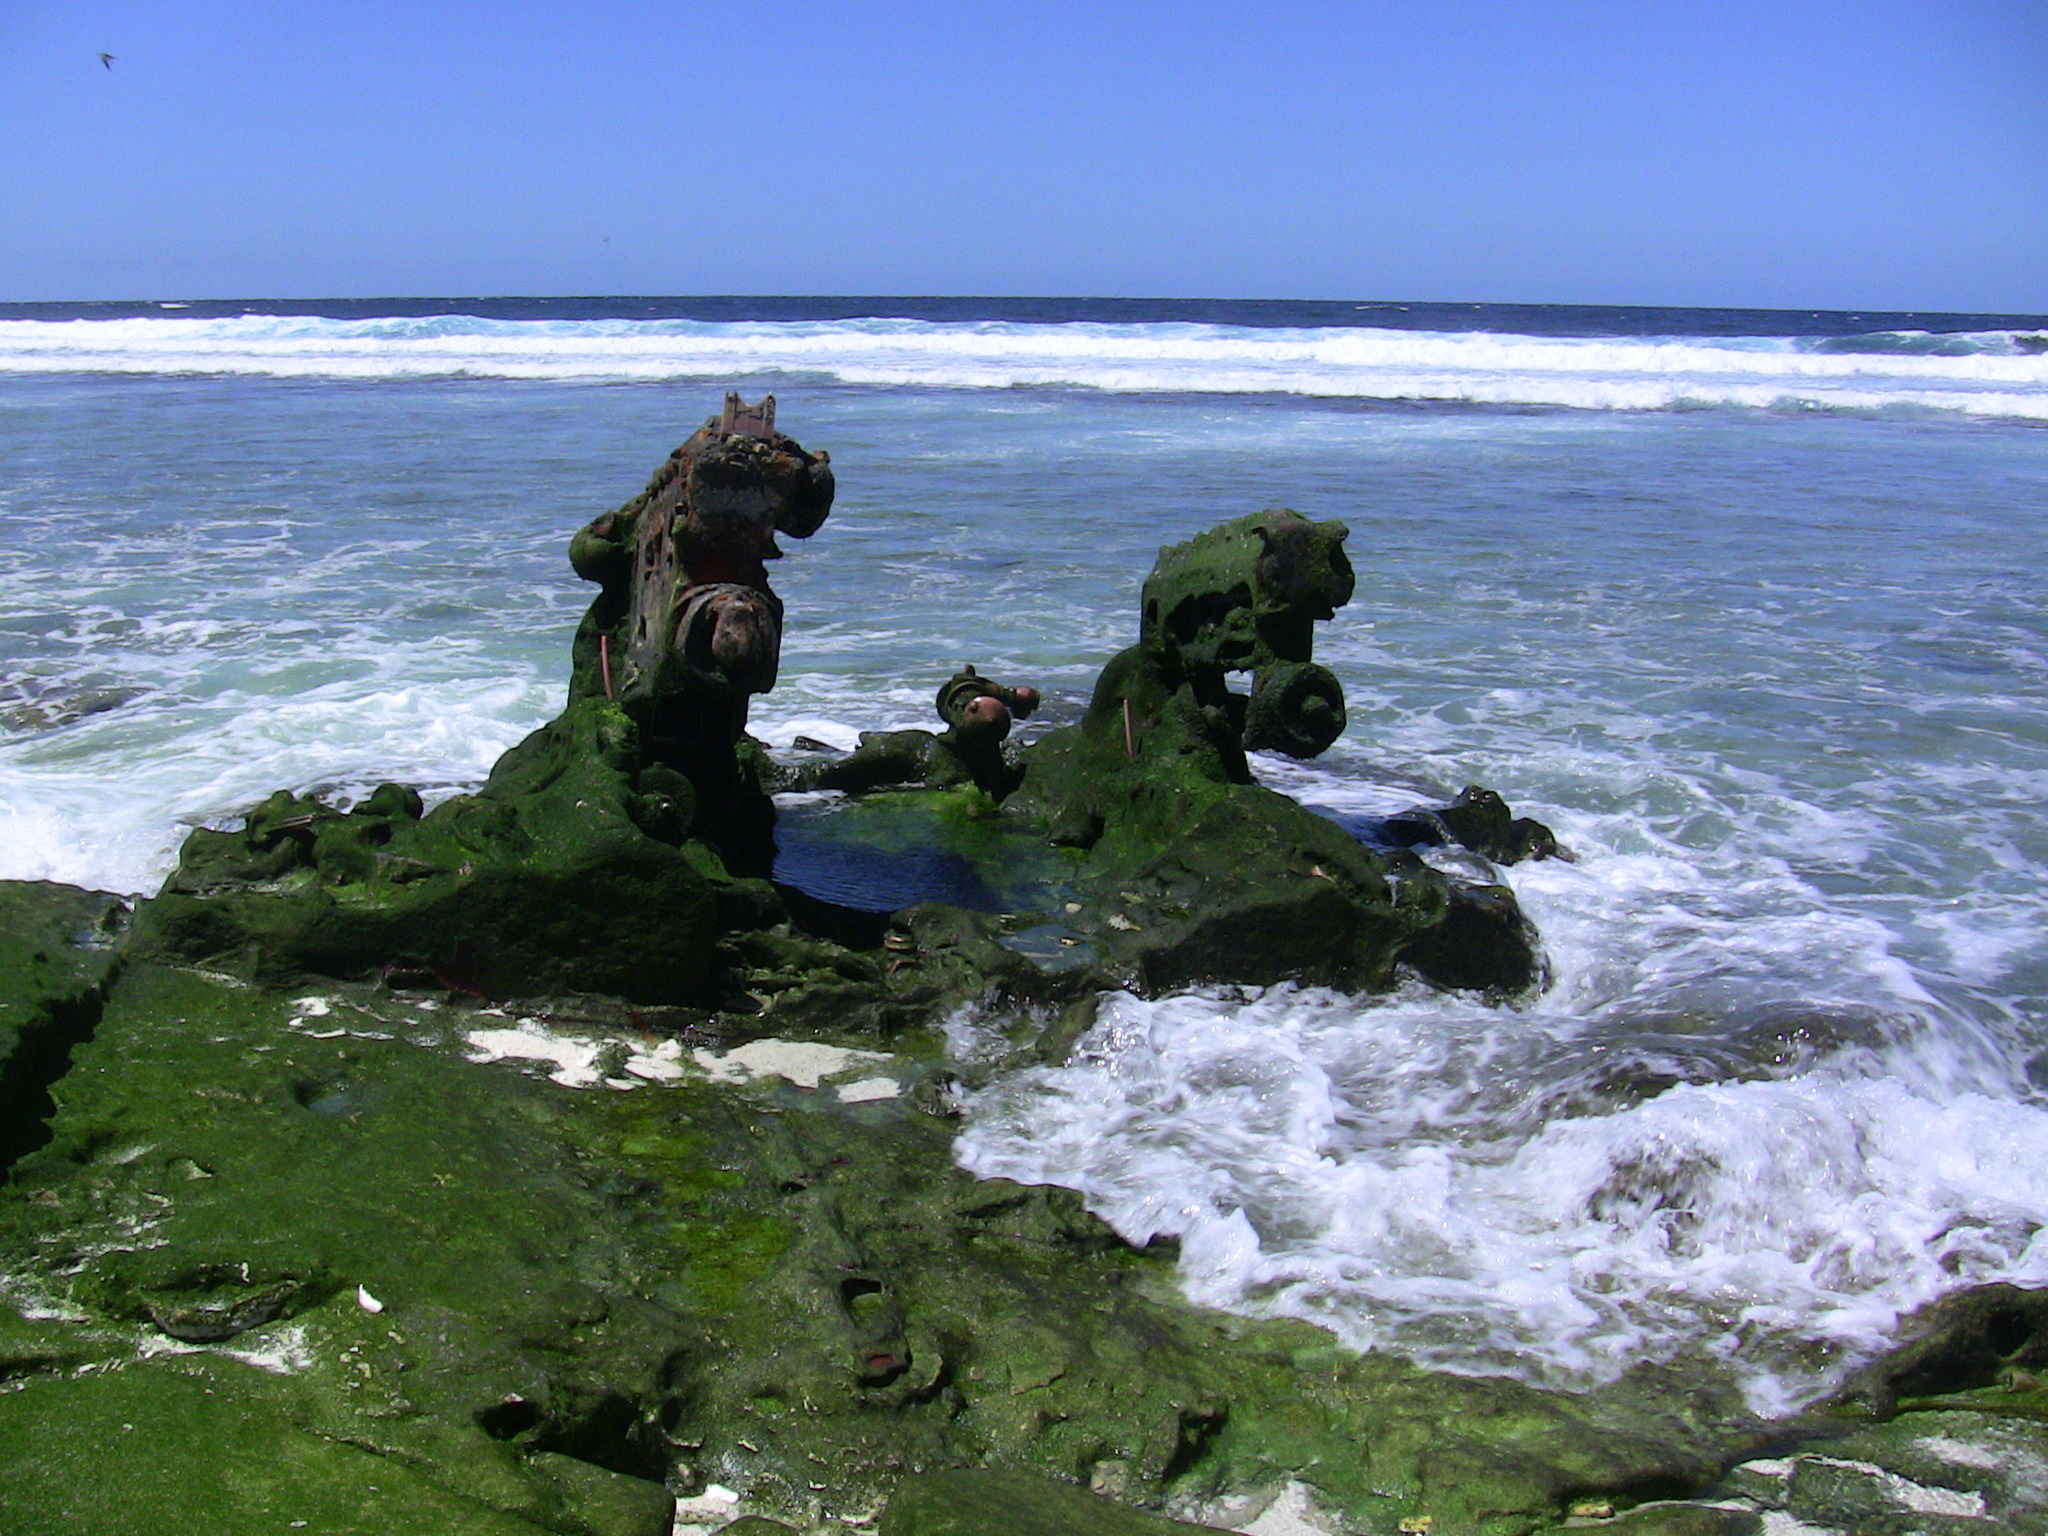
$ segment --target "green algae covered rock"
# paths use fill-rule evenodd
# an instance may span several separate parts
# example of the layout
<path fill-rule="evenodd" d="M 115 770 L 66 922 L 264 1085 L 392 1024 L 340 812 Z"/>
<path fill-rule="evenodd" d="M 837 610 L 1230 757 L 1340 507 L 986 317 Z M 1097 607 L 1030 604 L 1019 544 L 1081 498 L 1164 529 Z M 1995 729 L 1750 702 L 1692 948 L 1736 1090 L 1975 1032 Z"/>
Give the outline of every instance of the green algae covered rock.
<path fill-rule="evenodd" d="M 168 883 L 137 917 L 134 949 L 268 983 L 382 975 L 490 998 L 604 994 L 636 1005 L 743 1014 L 780 1006 L 779 1024 L 821 1029 L 850 1013 L 878 1033 L 919 1025 L 980 994 L 1059 1009 L 1092 990 L 1289 981 L 1383 990 L 1409 970 L 1441 985 L 1512 995 L 1541 980 L 1537 939 L 1504 886 L 1449 878 L 1394 839 L 1374 846 L 1253 781 L 1246 748 L 1314 755 L 1344 726 L 1342 688 L 1312 660 L 1314 631 L 1353 591 L 1343 527 L 1272 509 L 1163 550 L 1144 590 L 1140 641 L 1105 666 L 1084 719 L 1020 752 L 1005 746 L 1011 721 L 1034 712 L 1038 694 L 961 670 L 938 690 L 946 731 L 873 734 L 843 763 L 774 765 L 744 732 L 748 698 L 773 683 L 783 615 L 765 576 L 778 531 L 806 537 L 823 522 L 833 494 L 829 463 L 773 429 L 773 411 L 735 401 L 673 454 L 642 495 L 578 534 L 571 561 L 602 588 L 576 641 L 568 708 L 503 756 L 482 788 L 425 812 L 415 792 L 387 784 L 351 810 L 280 791 L 232 829 L 193 832 Z M 1052 879 L 979 878 L 984 916 L 935 919 L 917 909 L 959 899 L 953 890 L 894 890 L 887 898 L 778 886 L 770 788 L 869 790 L 909 778 L 931 799 L 951 864 L 998 825 L 1070 854 Z M 1523 853 L 1553 852 L 1555 840 L 1490 797 Z M 1415 833 L 1469 837 L 1465 800 Z"/>
<path fill-rule="evenodd" d="M 1313 663 L 1314 626 L 1350 602 L 1355 576 L 1342 548 L 1349 531 L 1339 522 L 1314 523 L 1287 509 L 1272 509 L 1219 526 L 1162 552 L 1142 591 L 1141 647 L 1175 680 L 1187 684 L 1196 703 L 1227 712 L 1245 748 L 1313 758 L 1331 745 L 1346 725 L 1342 691 L 1334 675 Z M 1250 673 L 1254 682 L 1249 697 L 1237 700 L 1222 685 L 1228 673 Z"/>
<path fill-rule="evenodd" d="M 1244 752 L 1248 746 L 1312 757 L 1330 744 L 1345 724 L 1341 688 L 1311 660 L 1314 626 L 1350 598 L 1354 576 L 1343 553 L 1344 527 L 1274 510 L 1243 518 L 1163 551 L 1144 589 L 1141 640 L 1105 666 L 1081 724 L 1049 735 L 1022 754 L 1022 785 L 1005 806 L 1043 819 L 1053 840 L 1086 850 L 1082 927 L 1115 959 L 1125 984 L 1152 991 L 1196 982 L 1301 980 L 1352 989 L 1383 990 L 1405 965 L 1440 985 L 1513 993 L 1532 986 L 1542 975 L 1534 934 L 1505 887 L 1454 882 L 1403 847 L 1372 847 L 1255 781 Z M 1237 671 L 1254 677 L 1249 698 L 1227 687 Z"/>
<path fill-rule="evenodd" d="M 1902 1324 L 1900 1343 L 1891 1353 L 1856 1373 L 1834 1398 L 1838 1406 L 1888 1415 L 1905 1406 L 1981 1405 L 1990 1400 L 2018 1409 L 2037 1409 L 2048 1419 L 2048 1291 L 1992 1283 L 1957 1292 L 1923 1308 Z"/>
<path fill-rule="evenodd" d="M 282 1408 L 279 1386 L 261 1368 L 219 1359 L 139 1363 L 69 1379 L 46 1377 L 24 1381 L 0 1403 L 0 1515 L 10 1536 L 137 1536 L 174 1531 L 203 1531 L 223 1536 L 303 1530 L 352 1536 L 531 1536 L 577 1528 L 535 1497 L 532 1520 L 496 1507 L 404 1463 L 293 1421 Z M 589 1536 L 664 1536 L 669 1526 L 642 1521 L 638 1525 L 578 1523 Z"/>
<path fill-rule="evenodd" d="M 64 1072 L 73 1045 L 91 1031 L 103 1001 L 103 988 L 114 961 L 114 945 L 127 909 L 113 896 L 45 882 L 0 882 L 0 1173 L 40 1140 L 48 1109 L 47 1086 Z"/>
<path fill-rule="evenodd" d="M 737 866 L 765 875 L 773 811 L 754 771 L 754 750 L 745 736 L 750 697 L 773 688 L 779 668 L 785 609 L 769 583 L 768 562 L 782 558 L 776 535 L 810 538 L 827 518 L 836 491 L 828 454 L 809 452 L 775 428 L 773 396 L 750 408 L 728 393 L 726 407 L 673 452 L 639 496 L 595 520 L 572 539 L 569 559 L 578 574 L 602 588 L 577 632 L 569 698 L 615 700 L 638 727 L 638 767 L 658 764 L 689 781 L 707 816 L 700 833 Z"/>
<path fill-rule="evenodd" d="M 643 1003 L 713 1007 L 741 988 L 722 942 L 783 923 L 786 915 L 769 884 L 771 811 L 759 748 L 744 736 L 748 698 L 774 684 L 783 611 L 766 578 L 778 532 L 806 538 L 825 520 L 834 494 L 829 461 L 774 430 L 772 397 L 753 408 L 729 397 L 728 406 L 672 454 L 640 496 L 596 520 L 571 540 L 571 565 L 601 587 L 573 647 L 569 701 L 562 715 L 505 754 L 483 787 L 424 814 L 415 792 L 388 784 L 350 811 L 280 791 L 232 830 L 194 832 L 173 875 L 140 922 L 140 948 L 270 981 L 311 974 L 350 978 L 393 969 L 487 996 L 598 993 Z"/>
<path fill-rule="evenodd" d="M 155 1531 L 147 1490 L 238 1536 L 309 1500 L 404 1499 L 421 1513 L 405 1530 L 634 1533 L 664 1497 L 733 1489 L 744 1512 L 807 1528 L 880 1509 L 913 1472 L 989 1467 L 1098 1491 L 1135 1508 L 1194 1505 L 1299 1479 L 1361 1531 L 1427 1513 L 1443 1535 L 1542 1528 L 1582 1491 L 1701 1483 L 1751 1441 L 1724 1397 L 1663 1381 L 1579 1399 L 1345 1354 L 1309 1325 L 1255 1323 L 1194 1310 L 1177 1298 L 1170 1253 L 1129 1249 L 1066 1192 L 974 1180 L 951 1164 L 949 1123 L 917 1109 L 929 1066 L 910 1056 L 849 1057 L 822 1075 L 745 1075 L 746 1052 L 661 1044 L 622 1021 L 536 1020 L 350 986 L 293 996 L 157 963 L 128 965 L 57 1095 L 51 1138 L 0 1193 L 0 1347 L 14 1391 L 0 1392 L 0 1528 L 111 1536 Z M 122 1447 L 126 1491 L 96 1487 L 100 1465 L 70 1446 Z M 579 1077 L 564 1053 L 580 1039 L 593 1066 Z"/>
<path fill-rule="evenodd" d="M 1983 1407 L 1906 1411 L 1879 1422 L 1854 1418 L 1812 1419 L 1789 1429 L 1770 1456 L 1734 1465 L 1705 1503 L 1710 1510 L 1748 1512 L 1768 1530 L 1798 1529 L 1830 1536 L 2039 1536 L 2048 1530 L 2048 1433 L 2036 1419 L 1987 1402 Z"/>
<path fill-rule="evenodd" d="M 484 786 L 422 815 L 417 795 L 388 785 L 351 811 L 281 792 L 250 813 L 239 830 L 194 832 L 165 888 L 141 909 L 136 936 L 138 949 L 206 963 L 256 980 L 281 981 L 311 973 L 350 979 L 385 970 L 424 971 L 448 986 L 488 996 L 601 993 L 647 1003 L 713 1003 L 723 986 L 717 946 L 726 935 L 775 922 L 781 909 L 767 883 L 732 878 L 712 851 L 687 839 L 692 813 L 691 787 L 673 772 L 637 767 L 637 730 L 619 706 L 586 698 L 505 754 Z"/>

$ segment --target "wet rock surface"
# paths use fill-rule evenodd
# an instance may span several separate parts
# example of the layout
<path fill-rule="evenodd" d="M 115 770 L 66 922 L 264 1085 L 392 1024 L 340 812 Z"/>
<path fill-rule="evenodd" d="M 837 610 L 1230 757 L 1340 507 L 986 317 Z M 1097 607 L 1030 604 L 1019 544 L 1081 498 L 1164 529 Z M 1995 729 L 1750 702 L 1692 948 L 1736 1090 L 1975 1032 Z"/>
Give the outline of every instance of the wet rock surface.
<path fill-rule="evenodd" d="M 1448 877 L 1394 837 L 1369 845 L 1254 781 L 1247 748 L 1312 758 L 1332 742 L 1345 723 L 1341 685 L 1312 659 L 1314 630 L 1351 597 L 1355 577 L 1342 548 L 1348 531 L 1277 508 L 1237 520 L 1162 552 L 1142 592 L 1141 640 L 1105 666 L 1081 724 L 1047 735 L 1021 755 L 1022 783 L 1007 805 L 1042 820 L 1053 840 L 1081 851 L 1079 927 L 1101 948 L 1120 984 L 1149 992 L 1201 982 L 1301 980 L 1355 990 L 1384 989 L 1405 969 L 1443 986 L 1510 994 L 1535 986 L 1543 972 L 1536 936 L 1505 886 Z M 1228 686 L 1237 673 L 1252 677 L 1248 696 Z"/>
<path fill-rule="evenodd" d="M 2000 1286 L 1956 1297 L 1915 1322 L 1905 1344 L 1808 1417 L 1762 1425 L 1715 1384 L 1666 1368 L 1573 1396 L 1347 1354 L 1315 1328 L 1202 1313 L 1177 1298 L 1170 1249 L 1132 1250 L 1065 1191 L 972 1179 L 951 1164 L 947 1067 L 928 1038 L 784 1041 L 651 1029 L 644 1014 L 574 999 L 514 1012 L 456 992 L 360 984 L 284 992 L 156 961 L 129 959 L 103 987 L 104 1011 L 55 1090 L 47 1143 L 23 1156 L 0 1195 L 0 1530 L 101 1535 L 161 1530 L 163 1510 L 226 1534 L 286 1529 L 613 1533 L 715 1530 L 744 1515 L 805 1532 L 842 1529 L 1136 1532 L 1130 1512 L 1244 1529 L 1276 1489 L 1298 1484 L 1326 1529 L 1380 1535 L 1590 1528 L 1662 1533 L 2048 1531 L 2048 1392 L 2036 1372 L 2048 1295 Z M 25 899 L 88 912 L 78 894 L 33 887 Z M 929 1474 L 987 1469 L 1001 1478 L 934 1483 Z"/>
<path fill-rule="evenodd" d="M 105 986 L 114 968 L 115 944 L 128 915 L 125 904 L 110 896 L 42 882 L 0 882 L 0 1175 L 46 1138 L 45 1123 L 53 1106 L 47 1090 L 68 1070 L 73 1049 L 91 1035 L 103 1005 Z"/>
<path fill-rule="evenodd" d="M 962 1470 L 911 1475 L 903 1481 L 879 1520 L 880 1536 L 975 1536 L 987 1532 L 1002 1532 L 1006 1536 L 1182 1536 L 1212 1528 L 1134 1511 L 1077 1487 L 1012 1473 Z"/>
<path fill-rule="evenodd" d="M 0 1201 L 0 1529 L 106 1533 L 154 1529 L 140 1511 L 168 1507 L 223 1533 L 285 1525 L 406 1499 L 410 1530 L 641 1531 L 663 1498 L 737 1494 L 724 1515 L 766 1514 L 806 1531 L 884 1510 L 906 1476 L 949 1468 L 1003 1468 L 1140 1508 L 1184 1508 L 1301 1476 L 1357 1530 L 1429 1512 L 1442 1530 L 1535 1528 L 1577 1490 L 1706 1481 L 1749 1433 L 1726 1401 L 1643 1385 L 1584 1400 L 1347 1355 L 1305 1324 L 1261 1324 L 1195 1311 L 1176 1299 L 1170 1253 L 1130 1250 L 1065 1192 L 973 1180 L 950 1164 L 950 1123 L 925 1111 L 937 1064 L 919 1055 L 686 1046 L 593 1020 L 521 1018 L 369 986 L 285 995 L 141 961 L 125 969 L 59 1093 L 51 1143 L 24 1159 Z M 118 1456 L 120 1480 L 85 1474 Z"/>

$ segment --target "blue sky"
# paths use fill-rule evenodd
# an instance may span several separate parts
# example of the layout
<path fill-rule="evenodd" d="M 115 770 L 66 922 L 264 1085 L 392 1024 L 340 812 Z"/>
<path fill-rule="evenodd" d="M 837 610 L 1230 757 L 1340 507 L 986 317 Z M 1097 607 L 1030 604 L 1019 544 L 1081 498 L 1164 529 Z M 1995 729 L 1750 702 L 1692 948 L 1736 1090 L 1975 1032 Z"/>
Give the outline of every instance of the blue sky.
<path fill-rule="evenodd" d="M 0 300 L 544 293 L 1082 294 L 2048 311 L 2048 4 L 2041 0 L 1486 0 L 1294 5 L 790 0 L 761 4 L 265 0 L 0 0 Z"/>

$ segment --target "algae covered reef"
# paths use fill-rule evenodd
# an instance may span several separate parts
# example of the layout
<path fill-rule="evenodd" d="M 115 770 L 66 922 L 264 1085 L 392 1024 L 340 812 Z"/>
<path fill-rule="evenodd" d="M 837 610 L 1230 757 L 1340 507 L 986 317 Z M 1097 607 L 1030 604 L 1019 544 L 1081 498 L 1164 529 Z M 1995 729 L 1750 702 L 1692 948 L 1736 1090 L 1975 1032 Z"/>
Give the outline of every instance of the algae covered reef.
<path fill-rule="evenodd" d="M 1448 876 L 1416 850 L 1451 841 L 1499 864 L 1563 851 L 1486 790 L 1347 830 L 1258 784 L 1248 751 L 1314 757 L 1344 729 L 1342 684 L 1313 660 L 1314 634 L 1353 594 L 1344 527 L 1266 510 L 1163 551 L 1142 593 L 1136 644 L 1106 662 L 1090 699 L 1025 745 L 1014 723 L 1060 711 L 1026 683 L 962 669 L 937 684 L 938 731 L 871 732 L 854 752 L 771 756 L 746 733 L 749 698 L 774 686 L 787 617 L 767 575 L 780 545 L 828 528 L 833 469 L 776 428 L 773 406 L 730 401 L 631 500 L 574 537 L 573 568 L 600 589 L 574 641 L 568 705 L 470 792 L 433 807 L 393 784 L 347 808 L 281 792 L 229 830 L 194 832 L 163 891 L 137 907 L 60 886 L 0 886 L 0 1531 L 81 1536 L 174 1529 L 653 1535 L 674 1530 L 1118 1533 L 1310 1518 L 1348 1532 L 1753 1531 L 1776 1519 L 1854 1531 L 2048 1530 L 2048 1461 L 2039 1432 L 2048 1304 L 2024 1291 L 1972 1292 L 1921 1321 L 1914 1342 L 1806 1420 L 1757 1423 L 1726 1383 L 1651 1366 L 1574 1395 L 1344 1352 L 1316 1328 L 1206 1313 L 1179 1299 L 1170 1252 L 1125 1244 L 1067 1191 L 970 1178 L 951 1161 L 963 1067 L 946 1059 L 940 1025 L 961 1007 L 1004 1011 L 1026 1059 L 1059 1061 L 1105 992 L 1300 981 L 1366 992 L 1407 977 L 1505 999 L 1542 985 L 1542 943 L 1503 885 Z"/>

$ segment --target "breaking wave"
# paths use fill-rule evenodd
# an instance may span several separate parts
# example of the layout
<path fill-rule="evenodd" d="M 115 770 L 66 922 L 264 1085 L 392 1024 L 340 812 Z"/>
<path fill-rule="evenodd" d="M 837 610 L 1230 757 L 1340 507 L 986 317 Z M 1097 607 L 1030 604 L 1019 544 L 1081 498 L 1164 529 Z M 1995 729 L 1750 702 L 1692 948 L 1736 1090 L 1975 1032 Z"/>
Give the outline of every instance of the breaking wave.
<path fill-rule="evenodd" d="M 1340 327 L 1265 327 L 1186 323 L 847 321 L 499 320 L 456 315 L 360 319 L 277 316 L 0 321 L 0 373 L 221 374 L 364 380 L 446 377 L 618 382 L 754 379 L 933 389 L 1069 388 L 1124 393 L 1280 394 L 1366 401 L 1421 401 L 1625 411 L 1711 407 L 1771 410 L 1936 411 L 2048 420 L 2048 353 L 2029 332 L 1882 332 L 1840 337 L 1572 337 Z"/>

